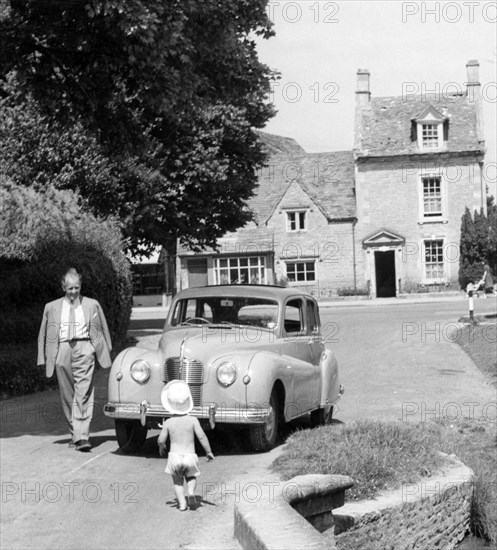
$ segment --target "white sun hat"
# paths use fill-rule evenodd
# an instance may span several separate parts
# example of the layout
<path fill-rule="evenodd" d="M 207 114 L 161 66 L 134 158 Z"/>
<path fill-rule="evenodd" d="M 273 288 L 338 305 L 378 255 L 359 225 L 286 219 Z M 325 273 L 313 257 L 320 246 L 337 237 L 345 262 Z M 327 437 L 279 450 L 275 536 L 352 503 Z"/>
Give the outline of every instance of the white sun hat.
<path fill-rule="evenodd" d="M 172 380 L 165 385 L 161 393 L 161 401 L 164 408 L 169 412 L 173 414 L 180 415 L 188 414 L 193 408 L 193 401 L 189 387 L 183 380 Z"/>

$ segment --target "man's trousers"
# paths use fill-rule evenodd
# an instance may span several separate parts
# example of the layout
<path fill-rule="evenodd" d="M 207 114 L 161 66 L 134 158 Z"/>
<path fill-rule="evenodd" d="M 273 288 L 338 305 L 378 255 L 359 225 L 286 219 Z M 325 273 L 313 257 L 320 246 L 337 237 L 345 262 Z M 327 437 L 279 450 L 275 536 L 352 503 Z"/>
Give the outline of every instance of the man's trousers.
<path fill-rule="evenodd" d="M 89 440 L 90 423 L 92 418 L 94 402 L 94 389 L 95 351 L 93 346 L 89 340 L 78 340 L 70 342 L 60 342 L 55 368 L 59 386 L 63 411 L 68 424 L 73 441 Z"/>

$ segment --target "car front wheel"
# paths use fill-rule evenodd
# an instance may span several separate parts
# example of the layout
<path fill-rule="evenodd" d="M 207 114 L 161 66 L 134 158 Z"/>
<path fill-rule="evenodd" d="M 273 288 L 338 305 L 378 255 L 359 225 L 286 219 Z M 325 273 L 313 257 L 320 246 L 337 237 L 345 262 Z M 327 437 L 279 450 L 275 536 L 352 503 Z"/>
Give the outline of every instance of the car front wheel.
<path fill-rule="evenodd" d="M 139 420 L 125 420 L 115 419 L 115 425 L 116 435 L 118 444 L 121 450 L 126 453 L 132 453 L 138 451 L 142 446 L 146 440 L 148 429 L 142 426 Z"/>
<path fill-rule="evenodd" d="M 329 407 L 320 408 L 315 410 L 311 412 L 311 426 L 312 428 L 320 426 L 327 425 L 331 424 L 334 410 L 333 406 L 327 406 Z"/>
<path fill-rule="evenodd" d="M 278 436 L 279 416 L 279 405 L 276 393 L 273 390 L 269 402 L 269 414 L 266 423 L 262 424 L 250 425 L 250 440 L 252 448 L 257 451 L 266 451 L 272 449 L 276 444 Z"/>

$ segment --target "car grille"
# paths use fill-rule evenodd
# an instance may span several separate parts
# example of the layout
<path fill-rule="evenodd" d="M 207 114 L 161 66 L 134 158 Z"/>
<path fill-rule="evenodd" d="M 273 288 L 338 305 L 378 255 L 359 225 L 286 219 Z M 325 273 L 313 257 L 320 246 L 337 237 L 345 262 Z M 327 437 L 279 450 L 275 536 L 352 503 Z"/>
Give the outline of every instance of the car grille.
<path fill-rule="evenodd" d="M 202 402 L 203 363 L 197 360 L 184 357 L 171 357 L 166 360 L 163 371 L 162 379 L 164 382 L 168 382 L 172 380 L 179 379 L 188 383 L 192 395 L 194 406 L 200 406 Z"/>

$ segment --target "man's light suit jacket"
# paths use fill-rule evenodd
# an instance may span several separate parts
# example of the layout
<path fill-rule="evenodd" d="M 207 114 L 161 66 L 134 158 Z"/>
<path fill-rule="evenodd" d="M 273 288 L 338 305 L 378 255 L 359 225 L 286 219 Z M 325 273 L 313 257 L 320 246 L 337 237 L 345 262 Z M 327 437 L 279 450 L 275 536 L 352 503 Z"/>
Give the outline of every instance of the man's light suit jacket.
<path fill-rule="evenodd" d="M 45 305 L 43 316 L 38 338 L 38 354 L 37 365 L 46 365 L 46 377 L 51 377 L 54 372 L 56 359 L 59 346 L 59 337 L 63 299 L 65 298 L 60 298 Z M 87 297 L 80 297 L 82 307 L 89 334 L 90 341 L 94 348 L 97 359 L 102 368 L 110 368 L 112 363 L 110 353 L 112 347 L 109 329 L 102 309 L 98 301 Z"/>

